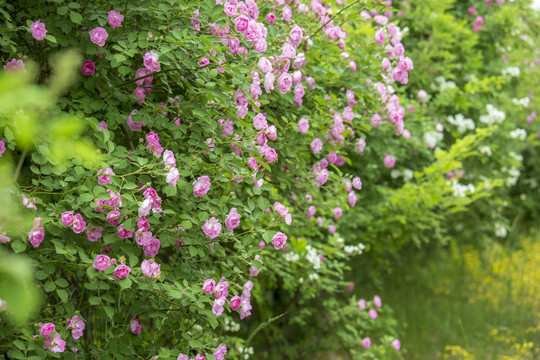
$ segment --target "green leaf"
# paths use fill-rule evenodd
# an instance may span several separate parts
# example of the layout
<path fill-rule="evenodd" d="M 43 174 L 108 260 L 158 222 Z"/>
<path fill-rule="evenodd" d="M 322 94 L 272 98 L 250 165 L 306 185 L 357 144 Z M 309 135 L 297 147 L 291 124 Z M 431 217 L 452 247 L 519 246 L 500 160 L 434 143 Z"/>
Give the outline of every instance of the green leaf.
<path fill-rule="evenodd" d="M 26 242 L 21 241 L 19 240 L 15 240 L 17 241 L 13 241 L 11 245 L 12 249 L 17 253 L 20 253 L 26 250 L 27 246 Z"/>
<path fill-rule="evenodd" d="M 74 11 L 70 11 L 70 18 L 72 22 L 77 24 L 81 24 L 82 22 L 83 16 L 78 13 Z"/>
<path fill-rule="evenodd" d="M 69 295 L 67 291 L 63 289 L 57 289 L 57 294 L 61 299 L 61 300 L 65 302 L 68 299 Z"/>
<path fill-rule="evenodd" d="M 44 286 L 44 290 L 47 292 L 50 292 L 56 289 L 56 285 L 51 281 L 47 281 Z"/>
<path fill-rule="evenodd" d="M 55 282 L 58 287 L 64 288 L 68 286 L 69 285 L 68 281 L 62 278 L 60 278 L 55 281 Z"/>
<path fill-rule="evenodd" d="M 99 305 L 101 302 L 100 298 L 99 298 L 95 296 L 91 296 L 88 301 L 92 305 Z"/>
<path fill-rule="evenodd" d="M 114 308 L 110 306 L 106 305 L 108 306 L 104 306 L 103 308 L 106 313 L 110 319 L 113 319 L 114 315 Z"/>

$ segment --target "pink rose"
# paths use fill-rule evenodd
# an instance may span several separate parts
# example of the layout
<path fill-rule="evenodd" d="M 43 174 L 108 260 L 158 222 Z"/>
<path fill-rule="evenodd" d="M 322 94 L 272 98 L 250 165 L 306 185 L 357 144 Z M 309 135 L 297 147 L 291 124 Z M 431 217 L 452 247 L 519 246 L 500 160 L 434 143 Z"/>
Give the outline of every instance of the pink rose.
<path fill-rule="evenodd" d="M 45 38 L 47 31 L 45 28 L 45 24 L 40 22 L 39 20 L 31 24 L 30 29 L 30 31 L 35 40 L 41 41 Z"/>
<path fill-rule="evenodd" d="M 2 140 L 0 140 L 0 158 L 3 155 L 6 149 L 5 142 Z"/>
<path fill-rule="evenodd" d="M 224 6 L 224 12 L 227 16 L 231 17 L 235 17 L 237 14 L 237 6 L 236 2 L 227 1 Z"/>
<path fill-rule="evenodd" d="M 374 309 L 370 309 L 368 313 L 371 319 L 376 319 L 378 316 L 377 311 Z"/>
<path fill-rule="evenodd" d="M 76 214 L 74 215 L 73 226 L 73 231 L 78 234 L 78 233 L 82 233 L 85 229 L 86 228 L 86 224 L 80 214 Z"/>
<path fill-rule="evenodd" d="M 104 28 L 100 27 L 97 27 L 89 31 L 91 41 L 99 46 L 103 47 L 105 44 L 106 39 L 108 38 L 108 34 Z"/>
<path fill-rule="evenodd" d="M 266 19 L 269 24 L 274 24 L 276 20 L 276 17 L 274 13 L 272 12 L 271 12 L 267 14 Z"/>
<path fill-rule="evenodd" d="M 193 191 L 193 195 L 196 197 L 201 197 L 205 195 L 208 192 L 211 185 L 210 181 L 208 176 L 200 176 L 193 184 L 194 186 Z"/>
<path fill-rule="evenodd" d="M 375 37 L 376 42 L 381 45 L 385 42 L 386 36 L 382 30 L 380 30 L 376 32 Z"/>
<path fill-rule="evenodd" d="M 62 213 L 61 217 L 61 221 L 63 225 L 67 226 L 71 226 L 72 225 L 74 220 L 73 213 L 69 211 L 65 211 L 67 212 Z"/>
<path fill-rule="evenodd" d="M 215 280 L 211 279 L 207 279 L 204 283 L 203 286 L 203 290 L 206 294 L 210 294 L 214 292 L 215 286 Z"/>
<path fill-rule="evenodd" d="M 115 277 L 118 279 L 122 279 L 127 277 L 130 273 L 131 269 L 129 266 L 122 264 L 120 264 L 115 268 L 113 272 Z"/>
<path fill-rule="evenodd" d="M 239 226 L 239 222 L 241 217 L 241 215 L 237 213 L 237 208 L 232 208 L 225 221 L 225 225 L 232 233 L 235 228 Z"/>
<path fill-rule="evenodd" d="M 220 344 L 218 348 L 214 351 L 213 356 L 215 359 L 216 360 L 223 360 L 227 352 L 227 349 L 225 345 L 221 344 Z"/>
<path fill-rule="evenodd" d="M 61 337 L 60 333 L 55 333 L 54 337 L 50 337 L 46 338 L 43 345 L 43 349 L 49 350 L 54 353 L 63 352 L 65 351 L 65 342 Z"/>
<path fill-rule="evenodd" d="M 102 227 L 98 227 L 94 228 L 89 226 L 86 230 L 87 239 L 92 242 L 94 242 L 98 240 L 102 237 L 102 233 L 103 229 Z"/>
<path fill-rule="evenodd" d="M 111 10 L 108 14 L 108 24 L 114 29 L 122 26 L 121 24 L 124 18 L 125 17 L 118 12 L 114 10 Z"/>
<path fill-rule="evenodd" d="M 202 227 L 202 229 L 207 237 L 212 240 L 213 239 L 220 235 L 221 229 L 221 225 L 218 219 L 217 219 L 213 217 L 206 221 Z"/>
<path fill-rule="evenodd" d="M 379 308 L 382 306 L 382 302 L 381 298 L 377 295 L 375 295 L 374 298 L 374 305 Z"/>
<path fill-rule="evenodd" d="M 278 89 L 282 94 L 286 94 L 288 92 L 292 85 L 292 79 L 291 75 L 286 72 L 283 72 L 278 78 L 278 86 L 277 84 Z"/>
<path fill-rule="evenodd" d="M 395 159 L 394 157 L 389 155 L 385 155 L 384 161 L 384 165 L 389 168 L 393 168 L 395 165 L 396 160 Z"/>
<path fill-rule="evenodd" d="M 242 298 L 239 296 L 235 296 L 230 300 L 231 308 L 234 312 L 235 311 L 239 308 L 241 307 L 242 303 Z"/>
<path fill-rule="evenodd" d="M 309 120 L 303 117 L 299 120 L 298 125 L 298 130 L 300 134 L 305 134 L 309 129 Z"/>
<path fill-rule="evenodd" d="M 303 38 L 303 32 L 301 28 L 297 25 L 295 25 L 291 30 L 289 34 L 289 37 L 291 41 L 295 44 L 300 44 Z"/>
<path fill-rule="evenodd" d="M 287 240 L 287 235 L 281 232 L 277 232 L 274 236 L 271 241 L 275 248 L 276 249 L 278 249 L 282 248 L 285 244 Z"/>
<path fill-rule="evenodd" d="M 104 169 L 100 169 L 97 174 L 98 176 L 98 184 L 103 185 L 108 184 L 112 184 L 112 179 L 111 181 L 110 175 L 115 175 L 115 174 L 111 168 L 108 168 Z"/>
<path fill-rule="evenodd" d="M 260 69 L 263 73 L 267 73 L 271 71 L 272 71 L 273 67 L 271 61 L 264 57 L 261 57 L 258 63 L 258 65 Z"/>
<path fill-rule="evenodd" d="M 313 152 L 313 153 L 317 154 L 318 153 L 322 150 L 323 145 L 321 140 L 319 138 L 315 138 L 311 143 L 311 148 Z"/>
<path fill-rule="evenodd" d="M 350 191 L 348 195 L 348 202 L 351 207 L 354 207 L 357 201 L 357 196 L 355 192 L 354 191 Z"/>
<path fill-rule="evenodd" d="M 164 165 L 167 166 L 176 167 L 176 161 L 174 153 L 170 150 L 165 150 L 163 153 L 163 157 Z"/>
<path fill-rule="evenodd" d="M 138 335 L 139 335 L 142 329 L 137 318 L 133 317 L 130 322 L 130 329 L 133 334 Z"/>
<path fill-rule="evenodd" d="M 335 207 L 333 211 L 333 215 L 337 218 L 341 217 L 343 212 L 341 208 L 339 207 Z"/>
<path fill-rule="evenodd" d="M 247 163 L 248 167 L 250 167 L 252 169 L 256 169 L 258 166 L 257 160 L 253 157 L 249 157 Z"/>
<path fill-rule="evenodd" d="M 159 56 L 156 52 L 152 51 L 146 52 L 143 58 L 143 63 L 145 67 L 148 71 L 153 72 L 160 71 L 160 64 L 158 60 Z"/>
<path fill-rule="evenodd" d="M 159 278 L 161 274 L 160 267 L 161 266 L 152 259 L 150 260 L 144 260 L 142 261 L 141 266 L 141 272 L 147 277 L 154 279 Z"/>
<path fill-rule="evenodd" d="M 99 271 L 103 271 L 111 267 L 111 261 L 110 257 L 106 255 L 100 254 L 101 255 L 97 255 L 95 260 L 93 264 L 93 267 Z"/>
<path fill-rule="evenodd" d="M 267 124 L 267 120 L 265 115 L 261 113 L 258 113 L 253 119 L 253 123 L 256 130 L 261 130 L 265 129 L 268 125 Z"/>
<path fill-rule="evenodd" d="M 123 239 L 131 238 L 133 233 L 133 231 L 130 231 L 125 229 L 123 224 L 121 224 L 117 229 L 118 236 Z"/>
<path fill-rule="evenodd" d="M 174 167 L 170 169 L 166 177 L 166 182 L 171 186 L 176 186 L 177 183 L 179 179 L 179 172 L 177 168 Z"/>
<path fill-rule="evenodd" d="M 243 32 L 247 30 L 248 28 L 249 22 L 249 18 L 246 16 L 242 15 L 238 17 L 234 21 L 236 29 L 239 32 Z"/>
<path fill-rule="evenodd" d="M 67 329 L 71 329 L 72 331 L 72 335 L 75 340 L 79 339 L 83 334 L 83 330 L 87 327 L 85 323 L 79 316 L 75 315 L 70 319 L 67 320 L 69 324 L 66 328 Z"/>
<path fill-rule="evenodd" d="M 364 299 L 360 299 L 358 303 L 358 305 L 361 310 L 365 310 L 366 308 L 366 301 Z"/>
<path fill-rule="evenodd" d="M 82 74 L 86 76 L 94 75 L 95 71 L 95 64 L 92 60 L 86 59 L 88 60 L 85 60 L 80 70 L 81 70 Z"/>
<path fill-rule="evenodd" d="M 144 252 L 146 256 L 154 258 L 158 253 L 160 248 L 161 243 L 159 239 L 155 237 L 151 236 L 149 240 L 143 247 Z"/>
<path fill-rule="evenodd" d="M 54 331 L 55 333 L 55 324 L 53 323 L 46 323 L 41 325 L 40 334 L 43 336 L 47 337 L 53 333 Z"/>
<path fill-rule="evenodd" d="M 367 337 L 362 340 L 362 346 L 365 348 L 369 348 L 371 345 L 371 341 L 369 337 Z"/>
<path fill-rule="evenodd" d="M 276 161 L 278 157 L 277 153 L 274 148 L 268 147 L 267 148 L 264 154 L 264 155 L 266 159 L 269 163 L 272 163 Z"/>
<path fill-rule="evenodd" d="M 401 347 L 401 343 L 400 340 L 396 339 L 392 342 L 392 344 L 393 348 L 397 351 L 399 351 Z"/>
<path fill-rule="evenodd" d="M 228 136 L 233 134 L 234 128 L 234 123 L 232 120 L 228 119 L 229 120 L 224 121 L 223 126 L 223 130 L 222 135 L 223 137 Z"/>

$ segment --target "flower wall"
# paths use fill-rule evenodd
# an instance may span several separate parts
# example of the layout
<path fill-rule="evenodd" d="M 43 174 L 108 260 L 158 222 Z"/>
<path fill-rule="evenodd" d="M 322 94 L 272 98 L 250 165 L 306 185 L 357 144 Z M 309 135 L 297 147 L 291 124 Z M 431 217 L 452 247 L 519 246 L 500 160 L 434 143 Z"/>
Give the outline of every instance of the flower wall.
<path fill-rule="evenodd" d="M 163 359 L 290 358 L 347 354 L 352 358 L 401 358 L 401 345 L 392 312 L 376 294 L 363 292 L 361 300 L 353 293 L 352 273 L 363 272 L 357 279 L 376 272 L 404 247 L 446 237 L 449 227 L 440 227 L 444 215 L 465 211 L 512 181 L 485 171 L 470 176 L 464 164 L 475 161 L 475 150 L 497 135 L 505 118 L 496 104 L 474 103 L 484 127 L 480 130 L 451 108 L 460 94 L 449 76 L 436 79 L 428 90 L 425 67 L 434 59 L 423 59 L 411 18 L 423 6 L 374 1 L 136 1 L 82 2 L 29 0 L 0 6 L 4 24 L 0 44 L 5 71 L 0 78 L 0 143 L 3 199 L 6 207 L 0 211 L 0 238 L 6 259 L 13 252 L 34 260 L 31 266 L 36 285 L 29 279 L 23 293 L 38 287 L 42 301 L 36 312 L 14 317 L 13 300 L 3 294 L 0 330 L 0 348 L 11 358 L 157 358 Z M 514 76 L 509 67 L 497 78 L 465 84 L 464 93 L 475 94 Z M 473 50 L 475 35 L 491 22 L 475 22 L 472 29 L 460 28 Z M 519 151 L 530 147 L 522 132 L 513 129 L 509 137 L 521 141 Z M 480 77 L 482 66 L 473 58 L 467 66 Z M 532 108 L 534 103 L 517 97 L 513 104 Z M 443 112 L 456 131 L 437 120 Z M 506 170 L 494 169 L 513 176 L 510 157 Z"/>

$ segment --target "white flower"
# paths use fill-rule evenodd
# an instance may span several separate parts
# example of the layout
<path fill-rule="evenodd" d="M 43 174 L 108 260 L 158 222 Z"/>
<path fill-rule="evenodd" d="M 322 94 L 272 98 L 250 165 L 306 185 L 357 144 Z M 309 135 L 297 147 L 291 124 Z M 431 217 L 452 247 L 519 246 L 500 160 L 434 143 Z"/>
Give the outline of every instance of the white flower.
<path fill-rule="evenodd" d="M 492 152 L 490 147 L 488 146 L 484 146 L 479 148 L 480 153 L 490 156 L 492 155 Z"/>
<path fill-rule="evenodd" d="M 495 223 L 495 236 L 502 238 L 506 237 L 507 233 L 507 230 L 503 225 L 499 223 Z"/>
<path fill-rule="evenodd" d="M 527 134 L 526 130 L 519 128 L 514 130 L 513 130 L 509 133 L 510 137 L 514 139 L 525 140 L 527 135 Z"/>

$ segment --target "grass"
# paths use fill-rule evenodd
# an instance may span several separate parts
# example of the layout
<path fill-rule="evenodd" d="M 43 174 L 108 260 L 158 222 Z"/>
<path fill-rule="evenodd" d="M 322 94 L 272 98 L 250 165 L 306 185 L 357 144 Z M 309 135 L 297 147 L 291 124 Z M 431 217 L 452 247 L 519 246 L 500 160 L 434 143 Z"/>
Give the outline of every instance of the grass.
<path fill-rule="evenodd" d="M 383 300 L 394 309 L 396 318 L 402 326 L 401 337 L 405 359 L 530 359 L 540 359 L 540 242 L 524 237 L 514 249 L 506 248 L 495 243 L 487 250 L 481 252 L 472 248 L 455 246 L 440 250 L 426 259 L 416 261 L 396 271 L 394 275 L 386 279 L 381 293 Z"/>

